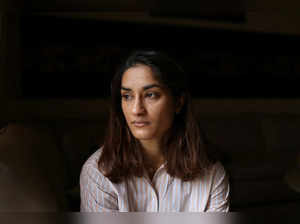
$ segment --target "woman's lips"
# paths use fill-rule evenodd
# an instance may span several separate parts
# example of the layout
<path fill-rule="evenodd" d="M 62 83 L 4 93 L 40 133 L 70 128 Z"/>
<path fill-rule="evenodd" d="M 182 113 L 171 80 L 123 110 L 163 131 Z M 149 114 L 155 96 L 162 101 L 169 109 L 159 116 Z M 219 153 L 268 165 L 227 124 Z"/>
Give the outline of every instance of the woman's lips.
<path fill-rule="evenodd" d="M 149 125 L 149 122 L 134 122 L 133 125 L 137 127 L 143 127 Z"/>

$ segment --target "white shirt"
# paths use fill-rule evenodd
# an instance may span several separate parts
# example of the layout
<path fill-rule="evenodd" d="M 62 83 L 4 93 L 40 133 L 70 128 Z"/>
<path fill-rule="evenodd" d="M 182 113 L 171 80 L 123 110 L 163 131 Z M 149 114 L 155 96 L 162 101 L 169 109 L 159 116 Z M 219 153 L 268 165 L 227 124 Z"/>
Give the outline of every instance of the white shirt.
<path fill-rule="evenodd" d="M 83 212 L 111 212 L 115 211 L 124 212 L 229 212 L 229 181 L 223 166 L 220 162 L 215 163 L 211 170 L 204 176 L 191 181 L 183 182 L 180 178 L 172 177 L 166 172 L 165 163 L 155 171 L 152 182 L 148 176 L 142 177 L 135 177 L 126 181 L 117 184 L 112 182 L 98 170 L 98 161 L 102 148 L 100 148 L 86 161 L 82 168 L 80 176 L 80 187 L 81 205 L 80 210 Z"/>

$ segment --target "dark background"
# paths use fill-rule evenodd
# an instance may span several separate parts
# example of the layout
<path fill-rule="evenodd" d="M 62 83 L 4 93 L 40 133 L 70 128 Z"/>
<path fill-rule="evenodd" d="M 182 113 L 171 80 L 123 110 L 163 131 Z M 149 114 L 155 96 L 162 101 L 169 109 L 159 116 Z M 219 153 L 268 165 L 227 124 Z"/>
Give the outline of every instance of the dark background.
<path fill-rule="evenodd" d="M 165 51 L 178 61 L 190 76 L 190 89 L 194 97 L 201 98 L 298 98 L 300 94 L 298 86 L 300 78 L 299 60 L 300 56 L 298 44 L 300 39 L 298 35 L 281 34 L 223 30 L 221 29 L 184 27 L 173 25 L 159 25 L 123 22 L 99 21 L 87 19 L 54 18 L 50 16 L 25 16 L 20 17 L 21 27 L 21 43 L 22 61 L 21 78 L 22 98 L 109 98 L 109 91 L 110 81 L 119 63 L 132 49 L 151 48 Z"/>

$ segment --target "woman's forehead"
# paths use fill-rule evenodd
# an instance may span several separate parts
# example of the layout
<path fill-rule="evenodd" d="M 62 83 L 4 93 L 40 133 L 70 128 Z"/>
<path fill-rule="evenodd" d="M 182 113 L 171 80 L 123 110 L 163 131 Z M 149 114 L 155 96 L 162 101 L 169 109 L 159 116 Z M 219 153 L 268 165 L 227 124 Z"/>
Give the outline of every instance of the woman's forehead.
<path fill-rule="evenodd" d="M 125 71 L 122 77 L 121 84 L 122 87 L 133 89 L 131 88 L 143 88 L 150 85 L 154 85 L 158 86 L 163 87 L 163 84 L 157 79 L 153 73 L 151 68 L 148 66 L 143 65 L 139 65 L 130 68 Z"/>

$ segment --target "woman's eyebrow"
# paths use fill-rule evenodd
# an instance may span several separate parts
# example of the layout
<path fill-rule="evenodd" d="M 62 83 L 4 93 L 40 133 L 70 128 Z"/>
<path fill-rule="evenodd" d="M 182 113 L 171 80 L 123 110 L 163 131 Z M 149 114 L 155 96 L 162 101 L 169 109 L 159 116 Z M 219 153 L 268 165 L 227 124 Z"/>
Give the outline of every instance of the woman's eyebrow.
<path fill-rule="evenodd" d="M 161 88 L 162 88 L 160 85 L 156 84 L 149 84 L 151 85 L 147 85 L 143 87 L 143 90 L 145 90 L 156 87 Z M 121 85 L 121 89 L 124 90 L 128 91 L 132 91 L 132 89 L 122 86 Z"/>

